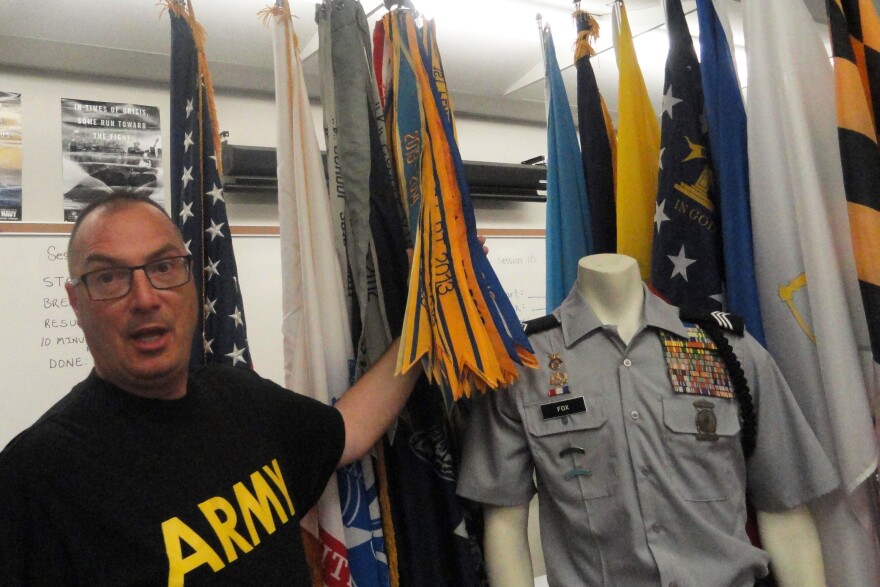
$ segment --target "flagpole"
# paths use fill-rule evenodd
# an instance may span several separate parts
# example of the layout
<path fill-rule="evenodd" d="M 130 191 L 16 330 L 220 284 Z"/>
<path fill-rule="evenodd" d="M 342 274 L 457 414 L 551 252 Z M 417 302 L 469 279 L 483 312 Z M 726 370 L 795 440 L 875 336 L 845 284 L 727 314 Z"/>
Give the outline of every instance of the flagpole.
<path fill-rule="evenodd" d="M 536 13 L 536 22 L 538 27 L 539 37 L 541 45 L 542 53 L 542 57 L 546 67 L 546 61 L 547 57 L 546 50 L 546 44 L 545 39 L 544 30 L 541 13 Z M 546 78 L 546 71 L 545 76 Z"/>
<path fill-rule="evenodd" d="M 612 29 L 612 44 L 611 48 L 617 49 L 620 29 L 620 6 L 623 2 L 620 0 L 616 0 L 613 4 L 611 17 Z"/>

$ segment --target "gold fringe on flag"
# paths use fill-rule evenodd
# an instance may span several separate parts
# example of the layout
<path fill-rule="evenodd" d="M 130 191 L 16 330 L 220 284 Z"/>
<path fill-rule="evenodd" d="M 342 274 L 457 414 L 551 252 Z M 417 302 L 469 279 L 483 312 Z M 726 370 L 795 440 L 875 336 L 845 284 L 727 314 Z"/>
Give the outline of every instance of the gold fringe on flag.
<path fill-rule="evenodd" d="M 288 0 L 282 0 L 282 5 L 269 6 L 264 8 L 256 13 L 260 21 L 264 26 L 268 26 L 271 18 L 276 16 L 284 18 L 287 27 L 292 22 L 293 16 L 289 5 Z M 298 37 L 293 30 L 292 35 L 294 39 L 294 44 L 297 53 L 300 49 L 298 42 Z"/>
<path fill-rule="evenodd" d="M 182 0 L 162 0 L 157 5 L 162 7 L 161 16 L 166 10 L 185 20 L 189 26 L 198 56 L 198 70 L 206 91 L 206 97 L 213 130 L 213 136 L 214 150 L 218 172 L 222 175 L 222 147 L 219 134 L 219 128 L 214 99 L 214 91 L 205 50 L 207 34 L 204 28 L 196 19 L 191 1 L 186 0 L 185 6 Z"/>
<path fill-rule="evenodd" d="M 384 446 L 382 439 L 376 445 L 377 457 L 374 461 L 379 490 L 380 509 L 382 521 L 385 551 L 388 565 L 390 587 L 400 587 L 400 578 L 396 537 L 392 516 Z"/>
<path fill-rule="evenodd" d="M 582 58 L 587 56 L 591 57 L 597 55 L 592 43 L 599 38 L 599 24 L 592 15 L 585 11 L 581 10 L 576 10 L 572 15 L 577 25 L 578 35 L 575 44 L 575 51 L 574 62 L 576 63 Z"/>

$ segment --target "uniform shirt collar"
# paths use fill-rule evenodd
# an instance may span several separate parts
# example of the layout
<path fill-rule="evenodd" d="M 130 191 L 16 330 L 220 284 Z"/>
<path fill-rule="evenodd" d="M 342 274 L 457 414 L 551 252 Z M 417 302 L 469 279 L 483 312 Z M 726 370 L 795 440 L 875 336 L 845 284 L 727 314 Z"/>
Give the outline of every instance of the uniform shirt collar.
<path fill-rule="evenodd" d="M 585 336 L 603 327 L 603 325 L 575 286 L 564 301 L 553 313 L 559 320 L 561 324 L 564 344 L 569 347 Z M 644 294 L 643 314 L 645 326 L 665 330 L 682 337 L 687 337 L 687 330 L 679 317 L 678 309 L 664 301 L 652 292 L 643 284 Z"/>

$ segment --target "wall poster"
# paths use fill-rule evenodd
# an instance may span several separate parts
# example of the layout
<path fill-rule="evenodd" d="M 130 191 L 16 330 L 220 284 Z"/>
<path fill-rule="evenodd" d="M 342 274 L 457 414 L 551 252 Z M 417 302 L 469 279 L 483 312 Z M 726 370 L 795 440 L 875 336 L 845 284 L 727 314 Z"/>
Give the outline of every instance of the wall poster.
<path fill-rule="evenodd" d="M 0 221 L 22 221 L 22 176 L 21 129 L 21 93 L 4 92 L 0 90 Z"/>
<path fill-rule="evenodd" d="M 159 107 L 119 103 L 101 102 L 62 98 L 62 133 L 64 206 L 64 221 L 74 222 L 80 210 L 97 197 L 116 189 L 126 189 L 146 194 L 159 203 L 164 200 L 163 179 L 161 164 L 161 133 Z"/>

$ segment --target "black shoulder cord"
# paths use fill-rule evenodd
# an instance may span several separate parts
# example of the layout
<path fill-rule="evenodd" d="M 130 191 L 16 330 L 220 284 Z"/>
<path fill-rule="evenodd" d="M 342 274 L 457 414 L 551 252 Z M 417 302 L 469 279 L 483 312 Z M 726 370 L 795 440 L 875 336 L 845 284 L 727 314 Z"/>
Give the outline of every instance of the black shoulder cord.
<path fill-rule="evenodd" d="M 704 322 L 699 325 L 711 338 L 715 344 L 724 362 L 731 380 L 736 398 L 740 405 L 740 413 L 742 418 L 741 441 L 743 451 L 746 459 L 750 457 L 756 448 L 757 424 L 757 418 L 748 383 L 740 362 L 736 356 L 723 330 L 715 324 L 708 322 Z"/>

